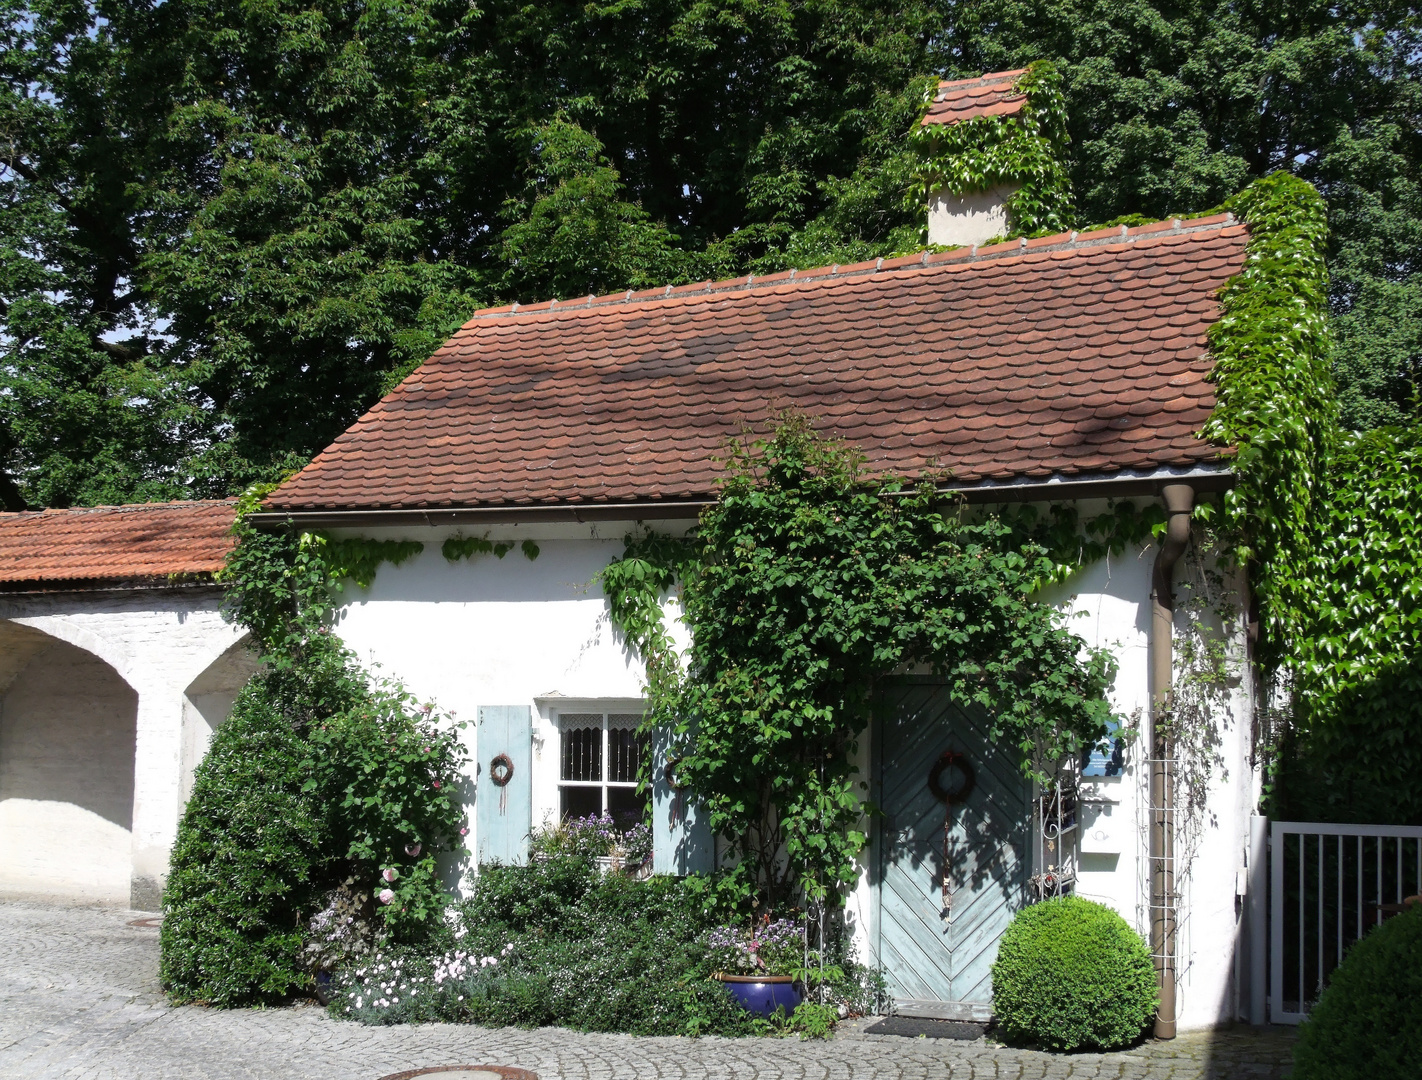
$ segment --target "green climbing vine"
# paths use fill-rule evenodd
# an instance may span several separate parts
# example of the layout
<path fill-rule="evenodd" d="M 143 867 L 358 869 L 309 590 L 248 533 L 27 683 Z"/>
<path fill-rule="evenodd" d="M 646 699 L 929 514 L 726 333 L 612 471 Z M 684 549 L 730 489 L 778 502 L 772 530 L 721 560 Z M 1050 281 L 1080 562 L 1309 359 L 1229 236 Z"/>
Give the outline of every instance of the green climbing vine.
<path fill-rule="evenodd" d="M 363 588 L 370 588 L 381 564 L 386 563 L 396 566 L 423 552 L 425 546 L 418 541 L 398 540 L 373 540 L 365 538 L 351 538 L 333 539 L 322 533 L 302 533 L 300 542 L 318 550 L 333 587 L 339 589 L 343 581 L 350 580 Z"/>
<path fill-rule="evenodd" d="M 520 543 L 510 540 L 491 541 L 487 535 L 468 537 L 460 535 L 446 539 L 442 544 L 441 553 L 446 560 L 452 562 L 469 559 L 479 554 L 493 554 L 497 559 L 502 559 L 517 546 L 529 561 L 536 560 L 540 552 L 539 546 L 529 538 Z"/>
<path fill-rule="evenodd" d="M 1034 62 L 1016 84 L 1026 98 L 1024 107 L 1016 116 L 981 116 L 950 125 L 915 126 L 909 139 L 919 158 L 915 187 L 910 197 L 919 208 L 941 188 L 963 193 L 984 191 L 1003 184 L 1020 185 L 1007 202 L 1011 230 L 1004 239 L 1064 232 L 1072 227 L 1074 212 L 1071 184 L 1065 166 L 1068 143 L 1067 116 L 1061 76 L 1051 61 Z"/>
<path fill-rule="evenodd" d="M 1110 655 L 1087 648 L 1054 610 L 1031 599 L 1039 584 L 1055 572 L 1047 551 L 992 515 L 976 518 L 939 493 L 934 481 L 868 476 L 855 449 L 816 435 L 803 417 L 788 414 L 767 441 L 732 453 L 719 497 L 687 541 L 651 536 L 638 539 L 601 576 L 615 620 L 648 661 L 650 725 L 670 734 L 681 780 L 695 791 L 715 831 L 728 838 L 741 856 L 729 876 L 740 890 L 779 905 L 800 890 L 816 901 L 841 898 L 857 877 L 855 858 L 865 841 L 864 788 L 853 764 L 881 680 L 910 664 L 922 664 L 941 677 L 956 702 L 988 712 L 995 737 L 1016 748 L 1025 773 L 1042 781 L 1058 760 L 1078 754 L 1104 736 L 1112 716 L 1104 694 L 1115 676 Z M 680 580 L 684 618 L 694 633 L 683 671 L 661 617 L 661 600 Z"/>
<path fill-rule="evenodd" d="M 1222 314 L 1209 335 L 1218 402 L 1203 434 L 1235 449 L 1232 464 L 1237 483 L 1222 499 L 1216 528 L 1250 570 L 1250 583 L 1262 616 L 1260 655 L 1268 669 L 1282 662 L 1292 636 L 1286 585 L 1307 563 L 1317 532 L 1317 512 L 1327 493 L 1327 461 L 1336 430 L 1336 400 L 1330 366 L 1327 271 L 1324 259 L 1327 239 L 1326 205 L 1311 184 L 1281 172 L 1252 184 L 1224 206 L 1250 225 L 1245 265 L 1221 292 Z"/>

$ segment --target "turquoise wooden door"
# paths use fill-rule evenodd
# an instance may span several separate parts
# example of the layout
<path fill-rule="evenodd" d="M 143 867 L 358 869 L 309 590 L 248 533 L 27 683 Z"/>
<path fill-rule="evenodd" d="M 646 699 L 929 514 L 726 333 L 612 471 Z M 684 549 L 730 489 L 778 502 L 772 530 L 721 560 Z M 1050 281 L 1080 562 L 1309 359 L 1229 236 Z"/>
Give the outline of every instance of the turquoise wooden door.
<path fill-rule="evenodd" d="M 901 1012 L 985 1021 L 990 1014 L 991 968 L 1001 935 L 1026 898 L 1031 793 L 1012 748 L 997 748 L 988 740 L 985 714 L 953 705 L 937 680 L 906 677 L 884 690 L 878 721 L 879 796 L 884 815 L 879 830 L 877 873 L 879 959 Z M 975 778 L 965 803 L 950 808 L 932 791 L 930 777 L 945 750 L 963 754 Z M 954 766 L 937 777 L 940 789 L 959 790 L 966 776 Z"/>

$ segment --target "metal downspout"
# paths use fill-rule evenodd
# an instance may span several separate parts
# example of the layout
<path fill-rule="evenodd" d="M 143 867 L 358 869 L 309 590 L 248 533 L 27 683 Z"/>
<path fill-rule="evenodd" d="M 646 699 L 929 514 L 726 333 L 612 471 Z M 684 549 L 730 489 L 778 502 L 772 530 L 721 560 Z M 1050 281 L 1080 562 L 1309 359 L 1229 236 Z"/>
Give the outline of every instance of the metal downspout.
<path fill-rule="evenodd" d="M 1152 743 L 1151 747 L 1149 855 L 1151 879 L 1151 949 L 1155 959 L 1160 1002 L 1154 1027 L 1155 1038 L 1172 1040 L 1176 1035 L 1176 960 L 1177 918 L 1175 907 L 1174 826 L 1174 785 L 1169 764 L 1173 753 L 1167 728 L 1173 679 L 1173 570 L 1189 540 L 1194 491 L 1189 484 L 1169 484 L 1161 489 L 1167 513 L 1166 531 L 1154 564 L 1152 579 L 1152 626 L 1149 646 L 1152 695 Z"/>

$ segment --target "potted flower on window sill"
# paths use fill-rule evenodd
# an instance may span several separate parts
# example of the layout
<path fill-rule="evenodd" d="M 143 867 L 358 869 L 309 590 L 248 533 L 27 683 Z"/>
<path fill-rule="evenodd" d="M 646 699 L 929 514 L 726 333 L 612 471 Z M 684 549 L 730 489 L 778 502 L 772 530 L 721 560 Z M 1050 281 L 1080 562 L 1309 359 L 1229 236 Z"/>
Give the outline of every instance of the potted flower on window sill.
<path fill-rule="evenodd" d="M 804 929 L 789 919 L 773 920 L 765 916 L 750 928 L 720 927 L 709 934 L 708 945 L 715 968 L 712 978 L 722 982 L 746 1011 L 768 1018 L 781 1008 L 788 1018 L 802 1001 L 792 972 L 802 967 L 805 947 Z"/>
<path fill-rule="evenodd" d="M 590 859 L 602 874 L 623 873 L 639 878 L 649 876 L 651 869 L 652 835 L 650 827 L 640 823 L 628 829 L 619 828 L 611 815 L 603 814 L 570 819 L 556 824 L 545 822 L 543 827 L 534 831 L 531 844 L 531 854 L 534 861 L 545 861 L 562 855 Z"/>

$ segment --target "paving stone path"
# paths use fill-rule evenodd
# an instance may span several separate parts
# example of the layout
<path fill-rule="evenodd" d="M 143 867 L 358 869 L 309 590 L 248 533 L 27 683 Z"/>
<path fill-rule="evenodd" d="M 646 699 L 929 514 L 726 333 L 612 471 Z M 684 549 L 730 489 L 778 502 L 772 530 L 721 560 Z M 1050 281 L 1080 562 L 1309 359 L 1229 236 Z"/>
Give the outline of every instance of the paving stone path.
<path fill-rule="evenodd" d="M 927 1080 L 1099 1078 L 1130 1080 L 1279 1080 L 1286 1076 L 1292 1033 L 1281 1030 L 1197 1034 L 1116 1054 L 1054 1055 L 1003 1048 L 985 1040 L 969 1042 L 864 1034 L 868 1022 L 848 1023 L 833 1040 L 635 1038 L 552 1029 L 526 1030 L 433 1025 L 374 1028 L 332 1020 L 316 1005 L 236 1012 L 166 1005 L 158 990 L 156 928 L 128 925 L 143 914 L 111 908 L 67 906 L 0 900 L 0 1078 L 20 1080 L 230 1080 L 372 1080 L 402 1070 L 449 1064 L 517 1066 L 535 1071 L 542 1080 Z"/>

